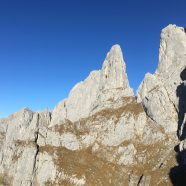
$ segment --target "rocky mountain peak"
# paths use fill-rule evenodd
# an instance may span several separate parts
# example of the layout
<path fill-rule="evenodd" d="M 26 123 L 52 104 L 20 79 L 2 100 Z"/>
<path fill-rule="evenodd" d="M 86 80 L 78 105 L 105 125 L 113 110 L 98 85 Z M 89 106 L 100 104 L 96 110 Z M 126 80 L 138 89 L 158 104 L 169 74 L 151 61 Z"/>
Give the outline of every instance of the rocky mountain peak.
<path fill-rule="evenodd" d="M 186 59 L 186 35 L 185 30 L 183 27 L 179 27 L 175 25 L 172 25 L 170 24 L 162 30 L 161 35 L 159 53 L 159 60 L 158 67 L 156 71 L 156 73 L 160 74 L 163 73 L 162 75 L 164 76 L 170 74 L 171 74 L 172 71 L 176 70 L 179 73 L 182 68 L 185 68 L 182 66 L 185 66 L 185 60 L 181 60 L 184 59 Z"/>
<path fill-rule="evenodd" d="M 114 45 L 110 50 L 108 53 L 106 58 L 103 64 L 101 72 L 101 76 L 100 89 L 103 90 L 120 88 L 121 89 L 129 89 L 126 91 L 130 91 L 128 93 L 131 97 L 133 94 L 131 89 L 130 89 L 128 80 L 126 72 L 126 66 L 123 57 L 122 51 L 119 45 Z"/>
<path fill-rule="evenodd" d="M 185 50 L 186 42 L 184 28 L 171 25 L 162 30 L 160 45 L 159 64 L 157 70 L 154 74 L 147 73 L 137 92 L 137 96 L 134 97 L 127 78 L 126 67 L 121 49 L 119 45 L 114 45 L 108 53 L 103 63 L 102 70 L 92 71 L 86 79 L 75 85 L 70 92 L 68 97 L 59 103 L 52 112 L 46 110 L 43 112 L 33 112 L 28 109 L 24 109 L 3 119 L 0 119 L 0 185 L 22 186 L 69 185 L 77 186 L 94 185 L 106 185 L 111 186 L 116 185 L 120 186 L 124 185 L 135 186 L 166 185 L 171 185 L 169 178 L 175 177 L 175 169 L 171 167 L 176 166 L 176 161 L 174 149 L 179 144 L 179 140 L 182 140 L 179 146 L 179 150 L 183 152 L 186 147 L 186 105 L 186 88 L 185 84 L 186 76 L 186 54 Z"/>
<path fill-rule="evenodd" d="M 110 99 L 116 100 L 120 97 L 133 96 L 133 92 L 129 85 L 129 84 L 126 72 L 126 68 L 123 57 L 122 51 L 119 45 L 114 45 L 107 54 L 106 58 L 103 63 L 101 70 L 91 72 L 89 76 L 83 81 L 75 85 L 70 92 L 69 97 L 59 103 L 55 108 L 53 112 L 53 118 L 51 123 L 52 125 L 57 123 L 62 122 L 66 119 L 73 121 L 75 121 L 83 117 L 90 115 L 95 108 L 99 109 L 104 107 L 106 101 Z"/>
<path fill-rule="evenodd" d="M 106 60 L 111 61 L 112 58 L 118 58 L 122 59 L 123 57 L 122 51 L 120 45 L 118 44 L 114 44 L 116 45 L 113 45 L 108 53 L 107 52 Z"/>
<path fill-rule="evenodd" d="M 161 36 L 159 52 L 159 60 L 158 67 L 155 73 L 153 74 L 148 73 L 145 77 L 138 90 L 137 95 L 138 101 L 142 101 L 143 104 L 147 111 L 147 114 L 159 125 L 163 127 L 166 132 L 170 132 L 177 131 L 178 125 L 178 117 L 177 113 L 179 110 L 180 98 L 177 93 L 181 82 L 182 81 L 180 76 L 182 72 L 186 67 L 186 38 L 185 29 L 182 27 L 178 27 L 175 25 L 169 25 L 163 29 L 161 33 Z"/>

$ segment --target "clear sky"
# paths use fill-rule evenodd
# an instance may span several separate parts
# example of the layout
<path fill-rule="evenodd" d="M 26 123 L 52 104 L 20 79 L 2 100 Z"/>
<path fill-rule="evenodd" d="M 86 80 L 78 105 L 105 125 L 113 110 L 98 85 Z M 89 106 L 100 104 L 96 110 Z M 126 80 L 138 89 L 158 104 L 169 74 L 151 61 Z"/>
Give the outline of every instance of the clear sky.
<path fill-rule="evenodd" d="M 24 107 L 28 107 L 35 111 L 44 109 L 47 107 L 51 109 L 62 99 L 67 97 L 70 89 L 78 82 L 86 78 L 90 71 L 100 69 L 106 54 L 112 45 L 117 43 L 121 45 L 126 63 L 128 76 L 131 87 L 136 91 L 146 72 L 154 72 L 158 63 L 158 56 L 160 33 L 161 29 L 171 23 L 180 26 L 186 27 L 186 0 L 21 0 L 1 0 L 0 3 L 0 117 L 4 117 Z"/>

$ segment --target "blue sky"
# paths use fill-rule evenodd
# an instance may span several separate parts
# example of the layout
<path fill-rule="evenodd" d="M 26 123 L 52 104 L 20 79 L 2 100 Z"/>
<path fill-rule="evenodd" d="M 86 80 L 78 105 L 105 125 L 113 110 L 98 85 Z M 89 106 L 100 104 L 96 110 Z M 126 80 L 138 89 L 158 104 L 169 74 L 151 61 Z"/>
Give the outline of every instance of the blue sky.
<path fill-rule="evenodd" d="M 121 45 L 126 63 L 128 76 L 131 87 L 136 90 L 143 78 L 146 72 L 154 72 L 158 63 L 158 54 L 160 34 L 161 29 L 171 23 L 180 26 L 186 27 L 186 0 L 97 0 L 13 0 L 1 0 L 0 3 L 0 103 L 0 117 L 4 117 L 24 107 L 28 107 L 35 111 L 44 109 L 47 107 L 51 109 L 62 99 L 68 96 L 69 91 L 77 82 L 86 78 L 90 71 L 100 69 L 106 54 L 112 45 L 117 43 Z"/>

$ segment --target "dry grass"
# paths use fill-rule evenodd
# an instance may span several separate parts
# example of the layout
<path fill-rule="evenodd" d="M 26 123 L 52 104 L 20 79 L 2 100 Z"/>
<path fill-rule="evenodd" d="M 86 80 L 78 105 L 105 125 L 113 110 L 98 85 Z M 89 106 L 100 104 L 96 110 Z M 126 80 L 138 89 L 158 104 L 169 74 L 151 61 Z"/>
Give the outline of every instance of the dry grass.
<path fill-rule="evenodd" d="M 151 177 L 150 182 L 152 186 L 157 185 L 171 185 L 168 174 L 169 174 L 170 169 L 175 166 L 176 163 L 175 154 L 174 150 L 169 150 L 172 149 L 164 144 L 165 141 L 151 145 L 146 145 L 138 143 L 133 143 L 137 151 L 135 158 L 136 159 L 136 163 L 130 166 L 125 166 L 124 169 L 139 177 L 139 179 L 141 175 L 145 176 L 149 176 Z M 105 147 L 101 146 L 97 152 L 95 152 L 98 157 L 102 159 L 109 159 L 106 157 L 112 157 L 115 153 L 117 151 L 117 147 Z M 137 158 L 141 155 L 145 155 L 145 159 L 143 162 L 139 162 Z M 127 146 L 132 142 L 128 141 L 127 141 L 119 145 L 120 147 L 123 146 Z M 117 164 L 118 157 L 116 155 L 114 160 L 113 158 L 112 160 L 113 164 Z M 164 157 L 165 158 L 160 160 L 160 157 Z M 167 180 L 163 179 L 167 177 Z M 165 155 L 165 152 L 169 152 L 167 153 Z"/>
<path fill-rule="evenodd" d="M 0 186 L 12 186 L 12 178 L 10 177 L 6 174 L 0 174 Z"/>
<path fill-rule="evenodd" d="M 86 178 L 86 185 L 91 185 L 89 186 L 98 185 L 103 185 L 107 186 L 112 185 L 120 185 L 126 182 L 127 184 L 127 179 L 123 174 L 122 167 L 105 161 L 99 158 L 93 154 L 92 153 L 91 148 L 77 151 L 71 151 L 63 147 L 59 148 L 55 148 L 51 146 L 43 146 L 45 147 L 40 147 L 40 152 L 44 152 L 44 151 L 52 155 L 55 153 L 57 157 L 54 161 L 55 165 L 56 165 L 59 172 L 62 171 L 66 174 L 70 176 L 76 175 L 77 178 L 81 178 L 83 176 L 87 177 Z M 46 184 L 50 185 L 50 181 Z"/>
<path fill-rule="evenodd" d="M 6 133 L 1 131 L 0 132 L 0 136 L 5 137 Z"/>
<path fill-rule="evenodd" d="M 80 120 L 81 124 L 83 125 L 87 122 L 94 122 L 100 119 L 101 118 L 105 118 L 103 119 L 108 120 L 114 117 L 115 119 L 116 117 L 116 123 L 123 114 L 125 114 L 129 113 L 134 115 L 134 117 L 137 117 L 140 113 L 144 112 L 143 106 L 140 104 L 136 102 L 135 98 L 131 97 L 127 97 L 122 99 L 123 105 L 118 108 L 110 108 L 104 109 L 86 118 Z"/>
<path fill-rule="evenodd" d="M 17 140 L 15 142 L 16 147 L 17 146 L 23 146 L 21 147 L 30 146 L 34 146 L 35 148 L 36 144 L 34 141 Z"/>
<path fill-rule="evenodd" d="M 82 127 L 78 128 L 77 126 L 77 122 L 74 122 L 74 123 L 69 120 L 66 120 L 66 122 L 62 124 L 57 125 L 54 127 L 54 131 L 56 132 L 60 132 L 58 133 L 61 134 L 68 132 L 75 134 L 77 136 L 84 135 L 84 134 L 89 132 L 90 131 L 86 130 L 86 127 Z M 81 122 L 80 123 L 81 125 Z"/>
<path fill-rule="evenodd" d="M 119 101 L 124 104 L 118 108 L 109 108 L 101 110 L 90 116 L 85 118 L 83 118 L 75 122 L 71 122 L 71 121 L 66 119 L 66 121 L 55 126 L 52 130 L 56 131 L 54 132 L 59 132 L 59 134 L 62 134 L 68 132 L 75 134 L 78 137 L 82 135 L 88 134 L 90 130 L 90 124 L 104 120 L 106 120 L 113 119 L 116 125 L 122 115 L 130 113 L 131 114 L 135 117 L 138 117 L 139 114 L 143 112 L 144 112 L 144 110 L 141 104 L 137 103 L 134 97 L 125 97 L 127 98 L 123 98 Z M 112 101 L 111 98 L 110 101 Z"/>
<path fill-rule="evenodd" d="M 16 153 L 18 152 L 15 152 L 12 158 L 13 163 L 16 163 L 21 156 L 22 154 L 22 152 Z"/>
<path fill-rule="evenodd" d="M 72 184 L 68 181 L 66 180 L 62 180 L 56 181 L 57 183 L 52 182 L 54 181 L 47 180 L 49 181 L 45 182 L 45 186 L 74 186 L 74 184 Z"/>
<path fill-rule="evenodd" d="M 55 164 L 59 172 L 64 172 L 66 175 L 71 176 L 75 175 L 79 179 L 85 176 L 86 180 L 86 184 L 91 186 L 96 185 L 103 185 L 107 186 L 112 185 L 128 185 L 128 177 L 131 173 L 139 177 L 139 179 L 141 175 L 151 177 L 150 181 L 150 185 L 154 186 L 155 185 L 163 186 L 164 185 L 171 185 L 171 184 L 168 178 L 168 174 L 171 168 L 175 166 L 176 163 L 174 150 L 169 151 L 170 147 L 164 141 L 153 145 L 145 145 L 138 143 L 133 143 L 137 151 L 136 157 L 136 161 L 138 160 L 137 157 L 139 155 L 144 154 L 146 159 L 143 163 L 138 162 L 136 164 L 129 166 L 123 166 L 117 165 L 117 158 L 114 163 L 114 160 L 112 163 L 106 160 L 105 155 L 113 154 L 117 147 L 110 148 L 106 147 L 100 147 L 98 154 L 92 152 L 91 148 L 81 150 L 77 151 L 72 151 L 67 149 L 63 147 L 55 147 L 48 145 L 40 147 L 40 153 L 46 152 L 53 157 L 54 164 Z M 72 185 L 68 180 L 64 180 L 59 178 L 58 180 L 59 184 L 55 184 L 49 180 L 45 185 Z M 119 145 L 122 146 L 126 146 L 130 144 L 130 141 L 126 141 Z M 160 161 L 160 157 L 164 157 L 164 159 Z M 165 152 L 169 152 L 166 155 Z"/>
<path fill-rule="evenodd" d="M 53 147 L 48 145 L 39 148 L 41 153 L 46 152 L 54 157 L 54 162 L 59 172 L 63 171 L 66 174 L 70 176 L 75 175 L 78 179 L 85 175 L 86 179 L 86 185 L 103 185 L 107 186 L 112 185 L 128 185 L 128 175 L 125 171 L 132 174 L 136 175 L 140 178 L 141 175 L 147 176 L 151 177 L 150 185 L 168 185 L 172 184 L 166 180 L 162 179 L 166 177 L 170 170 L 175 164 L 175 155 L 173 151 L 170 152 L 163 163 L 162 167 L 158 166 L 163 162 L 158 162 L 159 158 L 165 147 L 159 143 L 152 145 L 145 145 L 135 144 L 135 148 L 137 149 L 137 154 L 145 153 L 147 160 L 142 164 L 138 163 L 129 167 L 126 166 L 124 167 L 117 165 L 117 162 L 112 162 L 114 163 L 109 162 L 104 159 L 104 154 L 102 156 L 98 155 L 92 153 L 91 148 L 86 149 L 77 151 L 71 151 L 63 147 Z M 59 177 L 59 181 L 63 186 L 63 184 L 68 185 L 72 185 L 66 180 L 62 180 L 61 181 Z M 47 184 L 50 185 L 55 184 L 49 181 Z M 105 150 L 101 153 L 107 153 Z M 128 144 L 128 143 L 121 145 L 124 146 Z"/>
<path fill-rule="evenodd" d="M 128 167 L 126 166 L 124 167 L 117 165 L 117 159 L 111 163 L 106 160 L 106 156 L 111 156 L 118 147 L 101 147 L 98 152 L 92 153 L 91 148 L 86 149 L 78 151 L 71 151 L 63 147 L 59 148 L 48 146 L 40 147 L 40 152 L 46 152 L 50 154 L 54 157 L 53 153 L 57 158 L 53 160 L 59 171 L 64 171 L 68 175 L 75 175 L 80 179 L 84 174 L 86 178 L 86 185 L 128 185 L 128 174 L 132 173 L 140 178 L 141 175 L 147 176 L 151 177 L 150 185 L 171 185 L 168 179 L 166 180 L 163 178 L 167 177 L 170 170 L 176 163 L 174 150 L 170 151 L 166 158 L 160 162 L 160 157 L 165 156 L 165 152 L 172 148 L 166 145 L 165 141 L 152 145 L 148 145 L 140 144 L 140 139 L 135 139 L 136 143 L 133 143 L 137 151 L 136 160 L 138 164 Z M 136 102 L 135 98 L 129 97 L 122 100 L 123 104 L 118 108 L 110 108 L 104 109 L 86 118 L 84 118 L 79 121 L 73 123 L 68 120 L 65 124 L 56 126 L 54 130 L 60 132 L 58 133 L 71 132 L 78 136 L 89 132 L 89 125 L 94 122 L 98 122 L 102 120 L 102 119 L 107 120 L 114 118 L 116 123 L 124 114 L 129 113 L 134 115 L 134 117 L 138 117 L 140 113 L 144 112 L 143 106 Z M 144 163 L 138 162 L 137 156 L 143 155 L 144 153 L 145 159 Z M 72 185 L 66 180 L 60 180 L 61 185 Z M 118 146 L 125 146 L 129 145 L 132 141 L 126 141 Z M 161 128 L 157 129 L 164 133 L 163 129 Z M 47 185 L 52 185 L 52 183 L 48 181 Z"/>
<path fill-rule="evenodd" d="M 142 164 L 139 163 L 135 166 L 132 168 L 134 169 L 136 174 L 140 174 L 147 175 L 151 177 L 151 181 L 150 182 L 152 186 L 155 185 L 171 185 L 170 181 L 165 183 L 165 179 L 164 181 L 163 178 L 168 177 L 169 172 L 172 167 L 175 166 L 176 163 L 175 154 L 174 150 L 169 150 L 170 148 L 162 143 L 165 143 L 163 142 L 159 143 L 157 143 L 152 145 L 148 145 L 136 144 L 135 147 L 137 149 L 137 153 L 139 154 L 144 153 L 146 158 L 146 161 Z M 159 161 L 161 156 L 162 157 L 165 156 L 163 160 Z M 165 155 L 166 150 L 168 152 L 166 156 Z"/>

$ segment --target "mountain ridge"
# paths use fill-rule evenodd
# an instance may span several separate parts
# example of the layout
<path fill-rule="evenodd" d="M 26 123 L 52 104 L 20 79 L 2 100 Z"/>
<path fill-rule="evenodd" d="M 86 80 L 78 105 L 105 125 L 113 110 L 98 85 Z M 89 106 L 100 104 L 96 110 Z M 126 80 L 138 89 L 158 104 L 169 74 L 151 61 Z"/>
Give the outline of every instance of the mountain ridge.
<path fill-rule="evenodd" d="M 182 91 L 184 86 L 184 81 L 180 76 L 186 67 L 186 36 L 184 28 L 173 25 L 169 25 L 162 30 L 160 44 L 158 68 L 154 74 L 147 73 L 144 79 L 140 85 L 135 96 L 129 85 L 126 71 L 126 67 L 121 49 L 119 45 L 114 45 L 108 53 L 105 59 L 101 70 L 91 72 L 89 76 L 83 81 L 75 85 L 70 92 L 68 98 L 64 99 L 55 107 L 53 111 L 46 110 L 42 112 L 33 112 L 28 109 L 24 109 L 3 119 L 0 119 L 0 184 L 17 186 L 58 185 L 121 185 L 138 186 L 161 185 L 171 185 L 172 180 L 169 175 L 170 169 L 176 165 L 176 153 L 173 148 L 178 144 L 181 152 L 185 149 L 185 142 L 183 138 L 180 140 L 185 134 L 184 128 L 185 124 L 185 111 L 180 107 L 185 106 L 183 103 L 186 99 L 183 95 L 178 94 L 178 87 L 182 86 Z"/>

